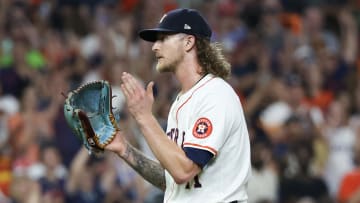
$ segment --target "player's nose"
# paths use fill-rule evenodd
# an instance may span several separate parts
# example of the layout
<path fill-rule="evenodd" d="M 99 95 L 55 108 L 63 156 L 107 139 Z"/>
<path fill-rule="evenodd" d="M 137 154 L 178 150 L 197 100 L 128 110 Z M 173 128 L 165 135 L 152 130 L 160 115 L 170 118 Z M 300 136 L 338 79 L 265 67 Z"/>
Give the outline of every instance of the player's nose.
<path fill-rule="evenodd" d="M 160 44 L 158 39 L 157 42 L 156 40 L 152 46 L 152 51 L 157 52 L 158 51 L 160 46 L 159 47 Z"/>

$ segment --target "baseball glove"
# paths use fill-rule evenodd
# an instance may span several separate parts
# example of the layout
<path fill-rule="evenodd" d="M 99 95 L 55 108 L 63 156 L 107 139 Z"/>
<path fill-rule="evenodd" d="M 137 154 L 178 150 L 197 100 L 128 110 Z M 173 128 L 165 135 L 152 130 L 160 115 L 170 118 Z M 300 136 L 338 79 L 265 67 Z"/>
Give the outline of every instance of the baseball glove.
<path fill-rule="evenodd" d="M 68 93 L 67 97 L 64 104 L 64 114 L 68 124 L 75 134 L 83 143 L 90 153 L 95 152 L 95 153 L 102 152 L 105 146 L 111 142 L 119 129 L 117 124 L 118 122 L 113 113 L 112 102 L 112 98 L 113 98 L 110 84 L 107 81 L 101 80 L 88 83 Z"/>

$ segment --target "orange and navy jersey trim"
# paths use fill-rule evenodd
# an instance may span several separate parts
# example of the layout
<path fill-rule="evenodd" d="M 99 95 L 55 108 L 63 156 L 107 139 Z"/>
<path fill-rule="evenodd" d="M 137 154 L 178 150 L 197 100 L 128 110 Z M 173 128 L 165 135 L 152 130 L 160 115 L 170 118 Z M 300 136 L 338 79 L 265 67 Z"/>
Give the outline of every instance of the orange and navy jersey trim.
<path fill-rule="evenodd" d="M 209 146 L 205 146 L 203 145 L 193 143 L 185 142 L 183 145 L 183 147 L 189 147 L 196 148 L 208 151 L 215 155 L 217 155 L 218 151 L 217 153 L 217 150 Z"/>

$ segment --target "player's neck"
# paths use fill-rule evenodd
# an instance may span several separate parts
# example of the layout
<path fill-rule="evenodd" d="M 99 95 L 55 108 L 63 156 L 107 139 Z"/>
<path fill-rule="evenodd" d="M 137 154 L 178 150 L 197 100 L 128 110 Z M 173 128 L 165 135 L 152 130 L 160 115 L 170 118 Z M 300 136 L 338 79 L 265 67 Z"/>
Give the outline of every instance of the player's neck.
<path fill-rule="evenodd" d="M 188 91 L 189 90 L 199 82 L 205 75 L 197 72 L 189 71 L 191 72 L 185 71 L 181 71 L 181 73 L 176 74 L 179 81 L 181 85 L 181 92 L 182 94 Z"/>
<path fill-rule="evenodd" d="M 180 83 L 181 87 L 181 91 L 180 94 L 182 94 L 188 91 L 189 90 L 202 78 L 203 74 L 201 74 L 202 68 L 198 62 L 196 56 L 195 52 L 193 52 L 185 55 L 183 59 L 178 65 L 175 70 L 175 74 Z"/>

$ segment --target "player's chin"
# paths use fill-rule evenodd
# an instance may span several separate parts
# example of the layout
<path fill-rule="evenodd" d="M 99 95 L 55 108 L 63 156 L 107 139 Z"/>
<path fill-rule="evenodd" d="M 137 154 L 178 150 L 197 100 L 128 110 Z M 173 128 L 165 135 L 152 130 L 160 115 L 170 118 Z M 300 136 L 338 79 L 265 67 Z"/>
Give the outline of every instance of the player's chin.
<path fill-rule="evenodd" d="M 161 73 L 168 72 L 172 72 L 173 70 L 173 68 L 172 67 L 167 65 L 160 62 L 158 62 L 156 66 L 156 70 Z"/>

